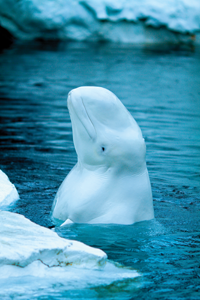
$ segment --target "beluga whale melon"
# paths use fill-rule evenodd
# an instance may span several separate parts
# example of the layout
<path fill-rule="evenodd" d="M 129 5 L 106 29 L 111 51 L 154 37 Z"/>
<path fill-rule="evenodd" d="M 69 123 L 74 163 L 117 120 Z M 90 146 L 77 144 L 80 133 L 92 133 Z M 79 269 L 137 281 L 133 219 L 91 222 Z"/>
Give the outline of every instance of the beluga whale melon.
<path fill-rule="evenodd" d="M 77 155 L 77 163 L 70 172 L 65 179 L 58 190 L 52 208 L 52 217 L 55 222 L 76 223 L 88 223 L 92 224 L 97 223 L 132 224 L 137 222 L 154 218 L 154 214 L 151 187 L 148 172 L 146 165 L 146 149 L 145 142 L 140 129 L 135 120 L 117 97 L 110 91 L 104 88 L 98 87 L 80 87 L 72 90 L 69 94 L 67 102 L 72 124 L 73 138 L 75 148 Z"/>

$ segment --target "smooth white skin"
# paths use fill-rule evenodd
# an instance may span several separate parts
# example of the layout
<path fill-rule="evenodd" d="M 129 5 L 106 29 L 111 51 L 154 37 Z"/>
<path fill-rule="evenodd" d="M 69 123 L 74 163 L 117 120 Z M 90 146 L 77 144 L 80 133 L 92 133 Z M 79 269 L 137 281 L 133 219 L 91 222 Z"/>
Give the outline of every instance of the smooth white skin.
<path fill-rule="evenodd" d="M 151 187 L 145 159 L 146 151 L 145 143 L 140 129 L 136 122 L 131 115 L 117 97 L 111 91 L 98 87 L 81 87 L 71 91 L 68 96 L 68 107 L 72 123 L 73 139 L 78 158 L 78 162 L 64 180 L 57 193 L 54 201 L 52 217 L 61 221 L 81 223 L 105 223 L 132 224 L 139 221 L 152 219 L 154 216 Z"/>

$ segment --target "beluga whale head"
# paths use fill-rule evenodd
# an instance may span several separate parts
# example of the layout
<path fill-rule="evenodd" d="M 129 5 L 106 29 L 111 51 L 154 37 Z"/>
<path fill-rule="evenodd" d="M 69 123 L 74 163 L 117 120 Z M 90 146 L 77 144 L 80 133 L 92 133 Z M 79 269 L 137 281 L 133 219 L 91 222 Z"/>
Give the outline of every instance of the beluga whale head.
<path fill-rule="evenodd" d="M 145 142 L 140 129 L 136 122 L 128 111 L 117 97 L 113 93 L 106 89 L 99 87 L 80 87 L 69 92 L 67 103 L 72 124 L 73 138 L 75 148 L 77 155 L 77 163 L 67 176 L 57 192 L 53 205 L 52 216 L 55 221 L 65 222 L 88 223 L 105 223 L 132 224 L 139 221 L 152 219 L 154 217 L 151 188 L 148 173 L 146 166 L 146 149 Z"/>

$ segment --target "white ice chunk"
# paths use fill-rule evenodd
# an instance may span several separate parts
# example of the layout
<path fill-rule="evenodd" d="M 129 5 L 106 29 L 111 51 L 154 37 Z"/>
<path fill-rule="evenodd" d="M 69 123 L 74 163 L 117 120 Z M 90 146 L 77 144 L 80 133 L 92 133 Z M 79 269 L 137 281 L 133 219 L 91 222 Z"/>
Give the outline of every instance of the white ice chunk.
<path fill-rule="evenodd" d="M 44 227 L 38 225 L 25 218 L 24 216 L 14 213 L 4 211 L 0 211 L 0 265 L 15 265 L 21 267 L 27 266 L 37 260 L 50 267 L 60 266 L 61 267 L 70 265 L 74 265 L 84 267 L 96 267 L 105 263 L 107 256 L 103 251 L 87 246 L 80 242 L 68 240 L 61 238 L 54 232 Z"/>
<path fill-rule="evenodd" d="M 48 290 L 50 294 L 56 289 L 61 290 L 79 289 L 89 287 L 101 285 L 108 285 L 115 281 L 120 281 L 132 279 L 141 275 L 137 271 L 120 266 L 107 260 L 107 255 L 102 250 L 91 247 L 77 241 L 69 240 L 60 237 L 54 232 L 49 229 L 38 225 L 25 218 L 24 216 L 14 213 L 4 211 L 0 211 L 0 298 L 6 294 L 9 298 L 17 297 L 17 295 L 26 295 L 26 299 L 30 299 L 34 292 L 42 294 Z"/>
<path fill-rule="evenodd" d="M 14 185 L 10 182 L 8 177 L 5 173 L 0 170 L 0 207 L 5 206 L 7 206 L 19 199 L 19 196 L 17 191 Z"/>

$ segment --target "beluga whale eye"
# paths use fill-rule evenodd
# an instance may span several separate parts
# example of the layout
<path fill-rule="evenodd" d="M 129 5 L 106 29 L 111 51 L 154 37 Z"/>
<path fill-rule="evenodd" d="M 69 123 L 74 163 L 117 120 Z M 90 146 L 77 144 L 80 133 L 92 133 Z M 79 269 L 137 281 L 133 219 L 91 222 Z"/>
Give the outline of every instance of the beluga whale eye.
<path fill-rule="evenodd" d="M 103 152 L 105 151 L 105 147 L 103 147 L 101 148 Z"/>

